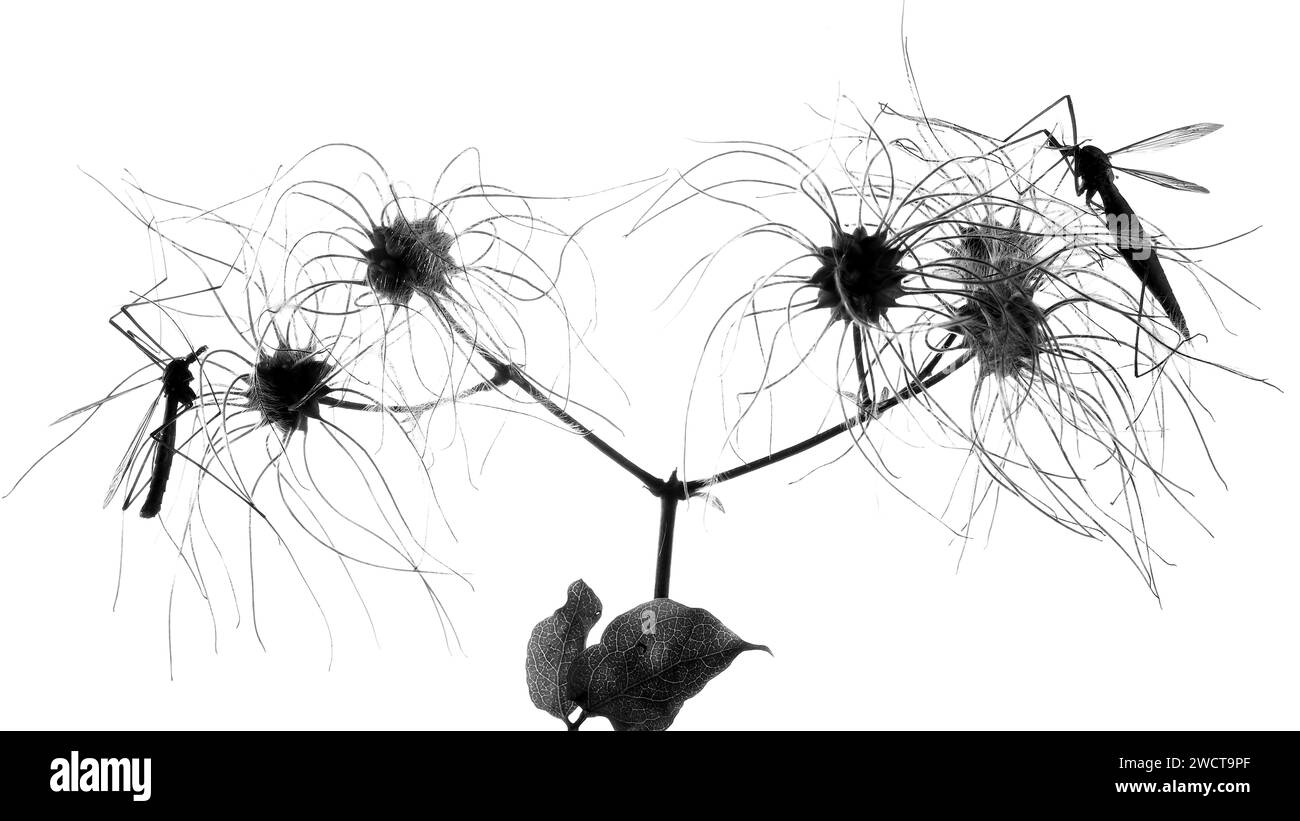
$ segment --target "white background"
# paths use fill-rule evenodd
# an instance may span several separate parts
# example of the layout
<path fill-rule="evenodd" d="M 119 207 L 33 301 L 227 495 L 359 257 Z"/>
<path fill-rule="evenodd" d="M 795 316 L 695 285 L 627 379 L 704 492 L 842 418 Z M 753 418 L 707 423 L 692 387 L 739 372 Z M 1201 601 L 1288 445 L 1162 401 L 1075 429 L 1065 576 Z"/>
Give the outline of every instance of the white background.
<path fill-rule="evenodd" d="M 690 163 L 705 150 L 689 139 L 751 138 L 795 145 L 821 135 L 805 104 L 829 105 L 840 91 L 864 103 L 908 104 L 893 3 L 467 3 L 155 4 L 19 5 L 8 10 L 2 40 L 5 255 L 3 461 L 6 484 L 56 438 L 45 424 L 108 387 L 134 356 L 102 320 L 151 272 L 144 234 L 77 167 L 114 180 L 123 167 L 168 194 L 210 204 L 262 184 L 274 167 L 325 141 L 348 140 L 370 148 L 396 176 L 420 187 L 461 147 L 478 145 L 495 176 L 522 190 L 584 191 Z M 691 506 L 679 520 L 673 598 L 710 609 L 748 640 L 770 644 L 776 655 L 747 654 L 683 709 L 677 728 L 1300 728 L 1296 531 L 1294 399 L 1225 380 L 1206 398 L 1217 418 L 1207 431 L 1230 490 L 1203 473 L 1192 477 L 1212 540 L 1175 515 L 1157 520 L 1169 558 L 1158 604 L 1114 547 L 1076 540 L 1008 506 L 990 544 L 964 557 L 944 536 L 896 513 L 866 467 L 848 461 L 792 488 L 784 484 L 817 462 L 756 475 L 725 488 L 725 517 Z M 650 597 L 657 505 L 631 481 L 571 439 L 526 419 L 508 426 L 477 492 L 454 513 L 477 591 L 448 598 L 465 650 L 449 653 L 419 596 L 371 590 L 384 605 L 379 650 L 363 631 L 347 631 L 327 672 L 324 638 L 309 618 L 267 630 L 265 653 L 245 626 L 221 623 L 218 655 L 185 587 L 176 585 L 189 626 L 175 634 L 175 680 L 168 673 L 169 548 L 137 520 L 127 521 L 127 571 L 117 612 L 112 611 L 122 517 L 98 505 L 132 420 L 92 426 L 0 507 L 0 725 L 9 728 L 560 728 L 527 700 L 523 647 L 531 626 L 562 602 L 567 583 L 581 576 L 599 592 L 609 617 Z M 930 113 L 989 131 L 1006 130 L 1067 90 L 1075 96 L 1083 135 L 1113 146 L 1201 119 L 1227 124 L 1217 135 L 1145 163 L 1209 186 L 1208 198 L 1129 184 L 1129 199 L 1180 237 L 1214 241 L 1263 222 L 1261 232 L 1205 255 L 1210 268 L 1263 306 L 1221 302 L 1234 336 L 1212 326 L 1199 351 L 1296 389 L 1295 348 L 1294 24 L 1280 3 L 910 3 L 906 33 Z M 632 395 L 632 407 L 613 407 L 628 453 L 664 475 L 678 459 L 682 400 L 702 331 L 650 311 L 688 260 L 663 233 L 649 244 L 607 235 L 591 248 L 601 275 L 602 321 L 589 342 Z M 259 590 L 259 608 L 301 608 L 301 593 Z"/>

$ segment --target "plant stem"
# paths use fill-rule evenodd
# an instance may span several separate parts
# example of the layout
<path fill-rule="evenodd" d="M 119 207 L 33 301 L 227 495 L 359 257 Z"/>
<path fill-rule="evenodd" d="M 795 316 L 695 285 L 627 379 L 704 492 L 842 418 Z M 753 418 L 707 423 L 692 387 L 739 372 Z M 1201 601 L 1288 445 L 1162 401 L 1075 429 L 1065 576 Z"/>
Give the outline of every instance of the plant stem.
<path fill-rule="evenodd" d="M 386 406 L 381 404 L 339 399 L 324 394 L 314 398 L 320 404 L 341 409 L 374 412 L 382 411 L 397 415 L 418 415 L 447 403 L 448 399 L 438 399 L 416 405 L 402 405 Z M 499 373 L 478 384 L 457 394 L 454 401 L 459 401 L 492 388 L 504 386 L 507 378 Z"/>
<path fill-rule="evenodd" d="M 761 469 L 797 455 L 853 429 L 942 381 L 973 358 L 971 353 L 964 354 L 937 374 L 931 374 L 956 337 L 952 332 L 904 389 L 882 401 L 867 403 L 864 395 L 866 379 L 862 336 L 855 325 L 853 337 L 859 381 L 858 403 L 859 409 L 855 416 L 808 439 L 759 459 L 703 479 L 682 481 L 675 469 L 667 480 L 661 480 L 625 456 L 558 405 L 518 366 L 501 358 L 486 348 L 458 322 L 430 294 L 425 297 L 453 331 L 463 339 L 495 372 L 491 380 L 469 391 L 475 392 L 491 385 L 499 387 L 511 382 L 608 458 L 639 480 L 661 503 L 654 592 L 654 598 L 668 598 L 676 515 L 679 503 L 696 495 L 707 488 Z M 574 730 L 585 718 L 585 714 L 569 727 Z"/>
<path fill-rule="evenodd" d="M 866 397 L 867 376 L 864 361 L 863 340 L 860 326 L 856 322 L 852 328 L 852 338 L 854 349 L 855 365 L 859 383 L 857 397 L 859 403 L 865 403 Z"/>
<path fill-rule="evenodd" d="M 603 440 L 589 428 L 578 421 L 546 395 L 519 366 L 505 361 L 488 350 L 441 306 L 430 296 L 426 295 L 426 299 L 456 333 L 472 347 L 496 372 L 492 380 L 493 384 L 501 385 L 507 380 L 520 388 L 550 413 L 581 436 L 585 440 L 599 451 L 642 482 L 654 495 L 662 495 L 664 483 Z"/>
<path fill-rule="evenodd" d="M 493 360 L 490 354 L 484 354 L 484 358 L 495 367 L 507 369 L 507 379 L 526 393 L 550 413 L 575 431 L 590 444 L 625 470 L 637 478 L 653 493 L 658 495 L 662 492 L 663 482 L 614 448 L 560 407 L 529 379 L 517 366 L 504 364 Z"/>
<path fill-rule="evenodd" d="M 664 485 L 664 492 L 660 493 L 661 508 L 654 592 L 654 598 L 668 598 L 676 515 L 679 502 L 686 497 L 685 486 L 678 478 L 675 469 Z"/>
<path fill-rule="evenodd" d="M 734 479 L 800 454 L 841 434 L 866 423 L 871 418 L 884 412 L 926 389 L 936 385 L 971 359 L 972 355 L 968 353 L 959 358 L 936 375 L 929 376 L 938 360 L 937 354 L 909 385 L 897 393 L 880 402 L 865 406 L 853 417 L 808 439 L 759 459 L 719 473 L 707 478 L 687 481 L 684 485 L 686 494 L 690 497 L 711 486 Z"/>

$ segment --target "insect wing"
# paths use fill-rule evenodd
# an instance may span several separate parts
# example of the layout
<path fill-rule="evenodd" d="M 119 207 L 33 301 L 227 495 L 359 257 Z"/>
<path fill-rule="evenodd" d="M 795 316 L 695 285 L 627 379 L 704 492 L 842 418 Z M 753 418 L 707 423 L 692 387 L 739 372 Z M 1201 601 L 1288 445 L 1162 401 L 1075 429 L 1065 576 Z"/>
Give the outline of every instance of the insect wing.
<path fill-rule="evenodd" d="M 1209 193 L 1208 188 L 1164 174 L 1156 172 L 1112 166 L 1116 170 L 1161 186 L 1177 190 L 1201 193 Z"/>
<path fill-rule="evenodd" d="M 156 378 L 124 390 L 117 390 L 102 398 L 65 414 L 50 424 L 57 425 L 83 413 L 95 410 L 109 402 L 140 389 L 157 383 Z M 128 380 L 141 372 L 146 369 L 142 368 L 134 374 Z M 127 380 L 124 380 L 118 387 L 124 384 Z"/>
<path fill-rule="evenodd" d="M 142 418 L 140 425 L 114 474 L 109 488 L 104 499 L 104 507 L 108 506 L 120 487 L 124 478 L 129 472 L 143 446 L 143 440 L 147 437 L 150 423 L 154 415 L 162 395 L 161 391 Z"/>
<path fill-rule="evenodd" d="M 1220 129 L 1223 125 L 1214 123 L 1199 123 L 1170 130 L 1136 142 L 1110 152 L 1111 157 L 1119 154 L 1162 149 L 1179 145 L 1198 139 Z"/>

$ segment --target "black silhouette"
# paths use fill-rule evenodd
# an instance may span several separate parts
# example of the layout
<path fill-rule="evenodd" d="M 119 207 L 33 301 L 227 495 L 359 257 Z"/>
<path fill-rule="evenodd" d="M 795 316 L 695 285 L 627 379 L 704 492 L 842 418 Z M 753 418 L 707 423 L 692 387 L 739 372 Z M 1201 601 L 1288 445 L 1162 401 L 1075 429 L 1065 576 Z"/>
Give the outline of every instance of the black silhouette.
<path fill-rule="evenodd" d="M 204 345 L 184 358 L 170 360 L 164 371 L 162 395 L 166 401 L 162 426 L 151 435 L 156 443 L 153 468 L 148 493 L 140 511 L 141 518 L 154 518 L 160 511 L 175 453 L 176 423 L 181 405 L 189 409 L 198 397 L 190 385 L 194 378 L 190 368 L 207 349 Z"/>
<path fill-rule="evenodd" d="M 1186 320 L 1167 277 L 1154 244 L 1147 235 L 1137 214 L 1115 185 L 1115 170 L 1162 186 L 1178 190 L 1208 193 L 1206 188 L 1165 174 L 1112 165 L 1112 158 L 1119 154 L 1174 146 L 1197 139 L 1222 127 L 1217 123 L 1198 123 L 1167 131 L 1107 153 L 1092 145 L 1064 146 L 1053 135 L 1047 134 L 1050 145 L 1071 162 L 1077 193 L 1084 196 L 1088 207 L 1094 207 L 1093 198 L 1099 195 L 1104 215 L 1119 252 L 1185 338 L 1190 337 Z"/>

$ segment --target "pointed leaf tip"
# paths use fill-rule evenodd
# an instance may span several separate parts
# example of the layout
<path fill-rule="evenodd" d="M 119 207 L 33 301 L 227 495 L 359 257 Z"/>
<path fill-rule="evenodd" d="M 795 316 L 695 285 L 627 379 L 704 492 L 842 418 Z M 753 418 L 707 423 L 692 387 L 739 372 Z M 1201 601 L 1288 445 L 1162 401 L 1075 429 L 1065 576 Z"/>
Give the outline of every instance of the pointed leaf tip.
<path fill-rule="evenodd" d="M 602 605 L 596 594 L 581 578 L 569 586 L 565 603 L 550 616 L 537 624 L 533 629 L 527 646 L 526 673 L 530 696 L 535 706 L 569 724 L 569 715 L 578 707 L 565 693 L 571 665 L 585 646 L 589 633 L 602 616 Z"/>
<path fill-rule="evenodd" d="M 746 642 L 705 609 L 688 607 L 663 597 L 643 604 L 615 618 L 605 630 L 599 643 L 579 653 L 570 670 L 566 696 L 588 714 L 606 716 L 616 730 L 663 730 L 669 727 L 686 701 L 701 692 L 707 683 L 727 668 L 738 655 L 751 649 L 771 652 L 767 647 Z"/>

